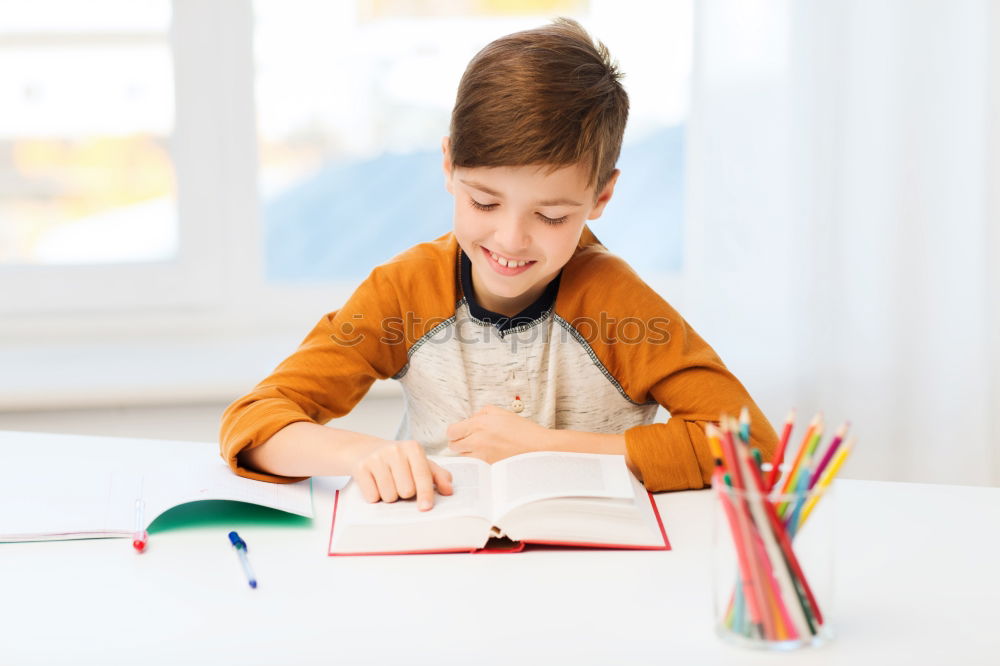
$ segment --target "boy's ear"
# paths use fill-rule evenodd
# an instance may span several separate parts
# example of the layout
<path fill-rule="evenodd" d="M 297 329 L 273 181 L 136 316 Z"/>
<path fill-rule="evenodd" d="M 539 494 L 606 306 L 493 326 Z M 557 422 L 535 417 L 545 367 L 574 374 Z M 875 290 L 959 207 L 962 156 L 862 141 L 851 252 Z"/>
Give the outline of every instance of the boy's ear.
<path fill-rule="evenodd" d="M 445 136 L 442 140 L 442 147 L 443 159 L 442 166 L 445 177 L 445 186 L 447 191 L 453 195 L 452 175 L 453 173 L 450 152 L 450 136 Z"/>
<path fill-rule="evenodd" d="M 587 219 L 592 220 L 599 218 L 602 214 L 606 205 L 613 195 L 614 189 L 617 179 L 620 174 L 620 169 L 615 169 L 605 186 L 596 198 L 595 206 L 590 212 Z"/>

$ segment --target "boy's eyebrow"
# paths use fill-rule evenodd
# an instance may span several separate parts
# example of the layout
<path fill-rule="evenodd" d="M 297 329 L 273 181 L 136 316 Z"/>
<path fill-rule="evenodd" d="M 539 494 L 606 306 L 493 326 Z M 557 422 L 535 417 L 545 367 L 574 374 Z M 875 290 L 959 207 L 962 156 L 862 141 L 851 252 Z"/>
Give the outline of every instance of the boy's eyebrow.
<path fill-rule="evenodd" d="M 476 181 L 459 178 L 461 182 L 473 188 L 495 197 L 499 198 L 503 198 L 501 194 L 482 184 Z M 559 199 L 538 201 L 535 205 L 546 206 L 557 206 L 562 205 L 577 206 L 581 206 L 582 204 L 571 199 L 564 198 Z"/>

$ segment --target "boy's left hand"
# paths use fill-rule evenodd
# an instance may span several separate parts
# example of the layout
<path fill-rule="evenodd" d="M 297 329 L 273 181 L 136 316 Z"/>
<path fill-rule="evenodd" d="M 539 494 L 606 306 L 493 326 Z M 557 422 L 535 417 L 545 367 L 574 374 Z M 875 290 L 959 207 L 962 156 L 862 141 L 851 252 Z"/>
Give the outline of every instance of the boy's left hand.
<path fill-rule="evenodd" d="M 472 416 L 448 426 L 446 433 L 450 448 L 459 455 L 478 458 L 490 464 L 517 454 L 544 449 L 543 444 L 549 429 L 510 411 L 493 405 L 488 405 Z"/>

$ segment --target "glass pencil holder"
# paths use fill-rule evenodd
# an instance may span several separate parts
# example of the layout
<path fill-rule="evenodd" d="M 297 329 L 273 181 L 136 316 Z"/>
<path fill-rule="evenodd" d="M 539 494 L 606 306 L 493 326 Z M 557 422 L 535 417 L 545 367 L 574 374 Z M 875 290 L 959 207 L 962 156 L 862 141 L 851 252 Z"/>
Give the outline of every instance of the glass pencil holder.
<path fill-rule="evenodd" d="M 716 632 L 725 642 L 744 647 L 768 650 L 791 650 L 822 645 L 833 638 L 834 546 L 834 484 L 826 488 L 763 495 L 755 489 L 738 489 L 722 481 L 717 474 L 713 484 L 713 528 L 714 540 L 712 568 L 713 606 Z"/>

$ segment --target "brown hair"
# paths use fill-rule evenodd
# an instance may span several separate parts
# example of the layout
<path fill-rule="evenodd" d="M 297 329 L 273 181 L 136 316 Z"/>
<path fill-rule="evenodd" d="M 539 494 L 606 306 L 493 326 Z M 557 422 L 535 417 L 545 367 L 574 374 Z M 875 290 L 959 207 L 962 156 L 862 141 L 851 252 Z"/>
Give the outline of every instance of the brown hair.
<path fill-rule="evenodd" d="M 595 197 L 610 179 L 619 155 L 628 113 L 628 96 L 619 80 L 623 77 L 604 44 L 593 40 L 575 20 L 559 17 L 549 25 L 508 35 L 491 42 L 471 60 L 460 82 L 450 124 L 450 147 L 453 166 L 478 167 L 545 165 L 555 169 L 580 163 L 588 172 L 588 185 L 596 184 Z"/>

